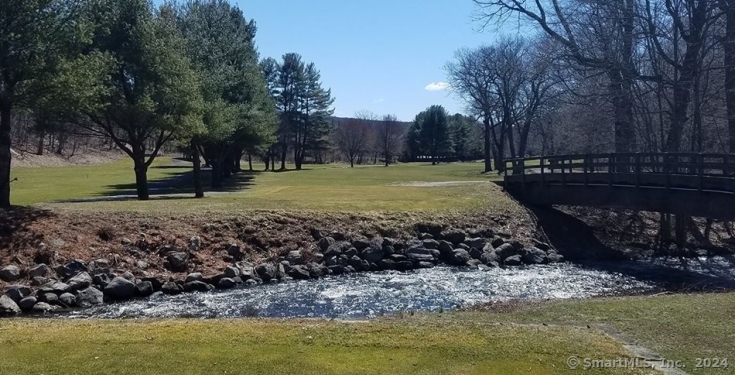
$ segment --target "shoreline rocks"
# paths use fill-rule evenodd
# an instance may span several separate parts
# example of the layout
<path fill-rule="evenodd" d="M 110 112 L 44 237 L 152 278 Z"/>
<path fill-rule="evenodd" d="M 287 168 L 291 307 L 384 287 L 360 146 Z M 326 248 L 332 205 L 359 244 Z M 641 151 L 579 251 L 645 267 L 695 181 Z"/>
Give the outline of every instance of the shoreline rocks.
<path fill-rule="evenodd" d="M 441 264 L 462 267 L 474 267 L 484 270 L 500 267 L 563 262 L 564 258 L 549 245 L 535 240 L 530 248 L 505 236 L 493 235 L 492 231 L 467 231 L 452 229 L 450 230 L 418 233 L 412 238 L 350 236 L 343 233 L 315 231 L 313 246 L 303 245 L 265 263 L 254 264 L 244 261 L 246 254 L 240 245 L 232 244 L 225 248 L 230 263 L 214 276 L 196 272 L 196 254 L 202 243 L 198 237 L 192 237 L 183 249 L 169 244 L 156 254 L 164 260 L 163 265 L 176 276 L 149 275 L 142 266 L 135 271 L 145 276 L 139 278 L 130 270 L 112 269 L 111 264 L 118 264 L 117 258 L 112 261 L 102 258 L 89 261 L 77 260 L 51 267 L 41 263 L 23 270 L 14 264 L 1 268 L 3 278 L 19 282 L 25 277 L 34 286 L 12 285 L 1 291 L 0 316 L 11 316 L 23 313 L 44 313 L 73 308 L 85 308 L 109 302 L 148 297 L 155 294 L 175 295 L 187 292 L 209 292 L 216 289 L 222 290 L 273 282 L 314 279 L 332 275 L 391 270 L 403 272 L 434 267 Z M 133 261 L 127 264 L 139 264 Z"/>

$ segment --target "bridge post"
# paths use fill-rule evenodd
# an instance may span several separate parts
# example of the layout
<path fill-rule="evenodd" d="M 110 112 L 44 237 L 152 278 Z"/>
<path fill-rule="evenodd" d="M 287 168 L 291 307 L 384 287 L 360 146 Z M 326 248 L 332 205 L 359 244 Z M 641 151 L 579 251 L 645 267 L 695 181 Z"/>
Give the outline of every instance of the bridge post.
<path fill-rule="evenodd" d="M 590 159 L 588 154 L 585 154 L 583 162 L 584 176 L 584 185 L 587 186 L 588 186 L 588 175 L 589 159 Z"/>
<path fill-rule="evenodd" d="M 664 153 L 664 163 L 665 183 L 667 192 L 670 188 L 670 158 L 668 153 Z"/>
<path fill-rule="evenodd" d="M 542 155 L 540 159 L 541 177 L 541 188 L 544 188 L 545 182 L 545 170 L 544 172 L 545 166 L 545 157 L 543 156 Z"/>
<path fill-rule="evenodd" d="M 613 154 L 608 154 L 608 185 L 611 187 L 613 183 L 613 179 L 612 175 L 615 169 L 614 163 L 613 161 L 614 159 Z"/>
<path fill-rule="evenodd" d="M 566 178 L 565 169 L 564 164 L 565 166 L 565 161 L 563 157 L 561 160 L 561 172 L 562 182 L 562 186 L 565 186 L 566 184 Z"/>
<path fill-rule="evenodd" d="M 698 191 L 701 192 L 702 190 L 703 181 L 704 169 L 704 157 L 703 153 L 699 153 L 698 158 L 697 168 L 698 180 Z"/>
<path fill-rule="evenodd" d="M 636 183 L 636 187 L 640 187 L 641 177 L 641 156 L 639 151 L 635 156 L 635 165 Z"/>

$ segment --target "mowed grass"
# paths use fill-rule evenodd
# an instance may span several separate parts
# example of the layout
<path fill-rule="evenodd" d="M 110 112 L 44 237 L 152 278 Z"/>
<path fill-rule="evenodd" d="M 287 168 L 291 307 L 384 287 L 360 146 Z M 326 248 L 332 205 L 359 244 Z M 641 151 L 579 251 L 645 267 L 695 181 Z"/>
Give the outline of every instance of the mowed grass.
<path fill-rule="evenodd" d="M 461 321 L 490 324 L 499 323 L 540 324 L 586 326 L 607 325 L 627 337 L 657 352 L 667 359 L 684 361 L 685 371 L 691 374 L 735 374 L 735 298 L 735 293 L 714 294 L 686 294 L 557 301 L 538 304 L 530 304 L 504 312 L 471 311 L 448 314 L 429 314 L 415 317 L 420 321 L 424 319 L 433 322 L 438 320 Z M 696 368 L 697 358 L 728 358 L 729 368 Z"/>
<path fill-rule="evenodd" d="M 565 327 L 480 325 L 472 323 L 428 322 L 421 323 L 380 321 L 351 323 L 319 321 L 243 320 L 83 321 L 55 320 L 6 320 L 0 327 L 0 346 L 3 356 L 0 366 L 0 374 L 108 374 L 164 375 L 207 374 L 313 374 L 317 375 L 336 374 L 573 374 L 564 363 L 569 355 L 617 357 L 628 355 L 620 344 L 598 331 Z M 636 370 L 607 369 L 596 374 L 643 374 L 647 372 Z"/>
<path fill-rule="evenodd" d="M 455 163 L 433 166 L 427 163 L 406 163 L 388 167 L 368 165 L 351 168 L 344 164 L 306 166 L 305 170 L 297 171 L 240 173 L 229 181 L 224 192 L 210 192 L 205 200 L 195 200 L 184 197 L 139 202 L 132 200 L 124 201 L 63 204 L 62 206 L 83 209 L 163 212 L 184 210 L 233 211 L 245 209 L 298 209 L 328 211 L 463 211 L 478 209 L 501 211 L 521 210 L 518 206 L 492 182 L 501 179 L 497 174 L 482 174 L 482 163 Z M 12 199 L 14 204 L 22 205 L 55 202 L 88 197 L 101 197 L 120 193 L 120 187 L 134 188 L 134 176 L 128 159 L 110 164 L 90 167 L 29 168 L 15 168 L 11 174 L 19 179 L 12 187 Z M 188 166 L 171 167 L 171 159 L 159 158 L 149 171 L 151 183 L 174 178 L 177 189 L 172 192 L 187 193 L 191 191 L 190 180 L 180 178 L 191 170 Z M 424 186 L 420 184 L 450 182 L 450 185 Z"/>

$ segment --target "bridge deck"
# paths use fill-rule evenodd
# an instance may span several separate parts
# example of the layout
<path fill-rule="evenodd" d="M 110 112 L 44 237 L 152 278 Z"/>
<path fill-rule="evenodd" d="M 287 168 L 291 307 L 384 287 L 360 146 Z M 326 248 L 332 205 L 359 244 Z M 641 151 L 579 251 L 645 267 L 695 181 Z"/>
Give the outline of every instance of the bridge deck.
<path fill-rule="evenodd" d="M 548 205 L 552 204 L 612 207 L 709 217 L 720 219 L 735 219 L 735 162 L 735 156 L 728 154 L 595 154 L 542 157 L 508 160 L 505 176 L 505 188 L 519 199 L 531 204 Z"/>

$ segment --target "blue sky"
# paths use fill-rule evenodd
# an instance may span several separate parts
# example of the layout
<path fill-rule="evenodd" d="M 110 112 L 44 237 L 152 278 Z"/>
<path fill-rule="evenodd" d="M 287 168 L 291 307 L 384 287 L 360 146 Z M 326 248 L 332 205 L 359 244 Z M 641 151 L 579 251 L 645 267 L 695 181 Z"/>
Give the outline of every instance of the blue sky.
<path fill-rule="evenodd" d="M 473 47 L 492 42 L 495 36 L 492 30 L 477 32 L 479 25 L 473 22 L 474 3 L 470 0 L 374 0 L 368 1 L 342 0 L 230 0 L 241 8 L 247 18 L 255 19 L 258 26 L 256 42 L 261 57 L 274 57 L 278 59 L 286 52 L 299 52 L 306 61 L 313 61 L 321 71 L 324 86 L 331 88 L 335 98 L 335 116 L 352 116 L 356 111 L 369 110 L 379 115 L 394 114 L 402 121 L 411 121 L 418 112 L 433 104 L 443 104 L 450 113 L 462 112 L 463 104 L 442 87 L 447 78 L 443 66 L 453 58 L 454 51 L 462 47 Z"/>

